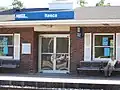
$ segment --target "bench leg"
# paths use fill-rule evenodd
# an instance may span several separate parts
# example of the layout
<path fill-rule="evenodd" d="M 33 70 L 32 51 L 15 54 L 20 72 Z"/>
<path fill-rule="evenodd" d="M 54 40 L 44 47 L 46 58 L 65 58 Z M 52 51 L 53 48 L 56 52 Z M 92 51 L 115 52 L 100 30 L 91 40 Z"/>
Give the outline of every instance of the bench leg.
<path fill-rule="evenodd" d="M 80 71 L 78 69 L 77 72 L 78 76 L 80 73 Z"/>

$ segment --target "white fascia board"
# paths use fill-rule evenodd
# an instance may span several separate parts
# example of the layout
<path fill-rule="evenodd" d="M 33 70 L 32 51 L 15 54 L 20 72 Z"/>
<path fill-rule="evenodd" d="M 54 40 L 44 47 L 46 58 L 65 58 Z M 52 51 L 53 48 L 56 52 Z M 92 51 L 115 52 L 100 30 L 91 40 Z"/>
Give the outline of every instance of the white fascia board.
<path fill-rule="evenodd" d="M 9 14 L 11 15 L 0 15 L 0 21 L 6 21 L 15 20 L 15 15 L 13 14 Z"/>
<path fill-rule="evenodd" d="M 12 21 L 0 22 L 0 26 L 2 27 L 3 26 L 29 26 L 44 25 L 87 25 L 85 26 L 89 25 L 87 26 L 92 25 L 97 25 L 95 26 L 100 25 L 108 25 L 106 24 L 111 25 L 120 25 L 120 19 L 106 19 L 104 20 L 54 20 L 40 21 Z"/>

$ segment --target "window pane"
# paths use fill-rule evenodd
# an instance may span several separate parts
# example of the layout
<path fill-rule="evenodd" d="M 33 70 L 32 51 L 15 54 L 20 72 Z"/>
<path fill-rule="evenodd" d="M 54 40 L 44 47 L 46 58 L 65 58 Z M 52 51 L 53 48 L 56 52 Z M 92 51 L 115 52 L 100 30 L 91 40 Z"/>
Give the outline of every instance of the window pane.
<path fill-rule="evenodd" d="M 53 70 L 53 63 L 54 59 L 52 54 L 42 54 L 42 60 L 41 65 L 42 63 L 41 67 L 42 65 L 42 70 Z"/>
<path fill-rule="evenodd" d="M 0 47 L 0 56 L 13 56 L 13 47 Z"/>
<path fill-rule="evenodd" d="M 110 58 L 111 55 L 113 55 L 113 48 L 103 47 L 95 47 L 95 58 Z"/>
<path fill-rule="evenodd" d="M 57 54 L 56 57 L 56 70 L 68 70 L 68 63 L 69 55 L 67 54 Z"/>
<path fill-rule="evenodd" d="M 13 36 L 0 36 L 0 45 L 13 45 Z"/>
<path fill-rule="evenodd" d="M 68 53 L 68 48 L 69 44 L 68 46 L 69 39 L 67 38 L 57 38 L 56 40 L 57 44 L 56 47 L 57 53 Z"/>
<path fill-rule="evenodd" d="M 53 53 L 53 42 L 54 44 L 53 40 L 55 39 L 51 38 L 42 38 L 42 53 Z"/>
<path fill-rule="evenodd" d="M 95 46 L 113 46 L 113 35 L 95 35 Z"/>

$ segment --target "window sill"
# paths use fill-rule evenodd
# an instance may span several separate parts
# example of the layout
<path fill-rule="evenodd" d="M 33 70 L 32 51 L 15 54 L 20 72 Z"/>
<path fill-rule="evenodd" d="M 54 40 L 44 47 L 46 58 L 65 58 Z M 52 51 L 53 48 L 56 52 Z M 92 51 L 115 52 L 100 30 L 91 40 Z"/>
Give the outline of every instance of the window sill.
<path fill-rule="evenodd" d="M 96 59 L 93 59 L 93 61 L 108 61 L 112 59 L 108 58 L 110 59 L 106 58 L 100 58 Z"/>
<path fill-rule="evenodd" d="M 0 60 L 1 59 L 5 60 L 4 59 L 6 60 L 10 60 L 14 58 L 11 56 L 0 56 Z"/>

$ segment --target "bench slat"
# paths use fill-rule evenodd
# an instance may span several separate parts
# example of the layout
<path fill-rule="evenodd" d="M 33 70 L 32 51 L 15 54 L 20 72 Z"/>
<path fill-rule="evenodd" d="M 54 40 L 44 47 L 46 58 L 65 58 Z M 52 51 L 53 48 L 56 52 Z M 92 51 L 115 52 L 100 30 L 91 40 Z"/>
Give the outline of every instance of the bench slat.
<path fill-rule="evenodd" d="M 77 68 L 77 70 L 101 70 L 97 67 L 83 67 L 81 68 Z"/>
<path fill-rule="evenodd" d="M 89 67 L 80 67 L 82 68 L 77 68 L 78 71 L 87 70 L 85 71 L 89 70 L 93 71 L 94 70 L 104 70 L 102 67 L 101 69 L 97 67 L 91 67 L 93 68 Z M 120 68 L 116 68 L 112 71 L 120 71 Z"/>
<path fill-rule="evenodd" d="M 114 71 L 120 71 L 120 68 L 115 68 Z"/>
<path fill-rule="evenodd" d="M 13 65 L 9 64 L 11 65 L 8 64 L 0 66 L 3 68 L 16 68 L 16 65 Z"/>

